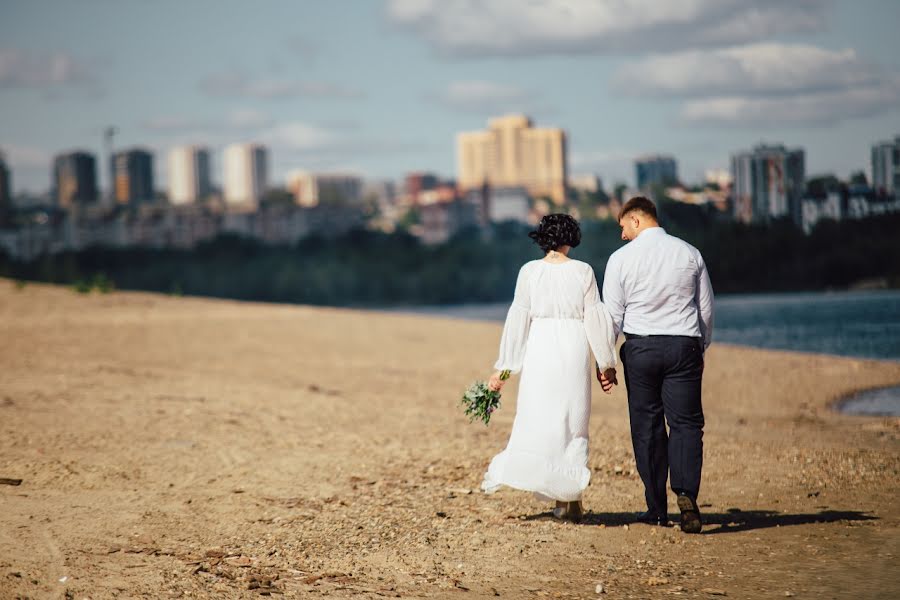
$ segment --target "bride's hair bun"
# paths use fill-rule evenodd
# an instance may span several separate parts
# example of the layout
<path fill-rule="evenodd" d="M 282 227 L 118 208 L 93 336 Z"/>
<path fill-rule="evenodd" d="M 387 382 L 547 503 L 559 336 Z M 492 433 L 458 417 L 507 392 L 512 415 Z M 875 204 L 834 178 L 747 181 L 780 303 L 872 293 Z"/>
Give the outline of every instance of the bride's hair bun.
<path fill-rule="evenodd" d="M 581 238 L 581 232 L 578 222 L 568 214 L 558 213 L 544 216 L 541 220 L 536 229 L 528 234 L 531 239 L 540 246 L 545 253 L 565 245 L 573 248 L 579 245 Z"/>

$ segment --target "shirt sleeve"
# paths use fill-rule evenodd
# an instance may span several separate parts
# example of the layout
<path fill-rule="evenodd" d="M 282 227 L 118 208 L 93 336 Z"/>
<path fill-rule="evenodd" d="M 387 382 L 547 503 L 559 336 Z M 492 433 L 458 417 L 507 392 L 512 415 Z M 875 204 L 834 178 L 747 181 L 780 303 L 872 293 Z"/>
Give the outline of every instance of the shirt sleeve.
<path fill-rule="evenodd" d="M 711 344 L 714 318 L 714 295 L 707 269 L 702 256 L 698 256 L 698 265 L 697 284 L 695 287 L 695 300 L 698 308 L 701 334 L 704 347 L 704 351 Z"/>
<path fill-rule="evenodd" d="M 607 263 L 604 276 L 603 291 L 602 297 L 604 305 L 610 316 L 613 326 L 613 332 L 614 340 L 622 333 L 625 310 L 624 299 L 624 292 L 621 279 L 619 265 L 615 255 L 611 255 Z"/>
<path fill-rule="evenodd" d="M 601 300 L 593 268 L 589 268 L 590 273 L 589 282 L 585 291 L 584 300 L 584 324 L 586 336 L 598 366 L 602 370 L 615 368 L 617 364 L 615 350 L 616 333 L 611 316 Z"/>
<path fill-rule="evenodd" d="M 517 280 L 514 298 L 507 315 L 501 339 L 498 359 L 495 364 L 495 370 L 507 370 L 517 374 L 522 368 L 531 319 L 530 314 L 530 294 L 527 266 L 520 268 Z"/>

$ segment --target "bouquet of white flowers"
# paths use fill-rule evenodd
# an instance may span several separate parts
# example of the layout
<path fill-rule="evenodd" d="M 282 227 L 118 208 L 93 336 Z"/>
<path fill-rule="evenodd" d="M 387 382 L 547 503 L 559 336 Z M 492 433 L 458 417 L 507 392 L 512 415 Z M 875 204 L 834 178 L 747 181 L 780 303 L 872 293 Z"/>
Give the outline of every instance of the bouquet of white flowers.
<path fill-rule="evenodd" d="M 500 407 L 500 400 L 501 396 L 500 392 L 489 389 L 487 383 L 482 381 L 477 381 L 468 387 L 465 391 L 462 398 L 462 404 L 465 408 L 465 414 L 470 417 L 470 423 L 477 419 L 482 420 L 487 426 L 493 412 Z M 510 377 L 510 370 L 503 370 L 500 375 L 500 379 L 505 381 Z"/>

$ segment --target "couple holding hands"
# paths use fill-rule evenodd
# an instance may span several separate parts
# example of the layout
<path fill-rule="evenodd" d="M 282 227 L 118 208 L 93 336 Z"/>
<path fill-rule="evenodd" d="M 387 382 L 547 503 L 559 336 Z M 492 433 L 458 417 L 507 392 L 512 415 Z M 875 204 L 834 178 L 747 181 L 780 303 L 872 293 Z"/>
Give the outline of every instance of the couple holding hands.
<path fill-rule="evenodd" d="M 619 352 L 626 386 L 635 460 L 645 491 L 647 511 L 637 515 L 636 521 L 667 527 L 667 478 L 677 498 L 683 532 L 699 533 L 703 526 L 697 502 L 701 476 L 704 419 L 700 394 L 705 350 L 710 345 L 713 322 L 713 293 L 704 261 L 695 247 L 667 233 L 659 226 L 655 206 L 648 198 L 636 197 L 624 204 L 618 220 L 626 244 L 609 258 L 605 271 L 602 302 L 592 266 L 567 256 L 580 243 L 581 233 L 577 221 L 565 213 L 546 215 L 530 236 L 545 253 L 544 258 L 526 263 L 519 272 L 514 298 L 505 321 L 495 373 L 488 382 L 492 390 L 502 389 L 501 370 L 521 373 L 515 419 L 507 447 L 491 461 L 481 488 L 489 494 L 503 485 L 535 493 L 541 500 L 556 501 L 555 517 L 578 522 L 582 516 L 581 495 L 589 483 L 588 452 L 592 362 L 603 390 L 609 394 L 618 381 L 615 345 L 620 332 L 626 338 Z"/>

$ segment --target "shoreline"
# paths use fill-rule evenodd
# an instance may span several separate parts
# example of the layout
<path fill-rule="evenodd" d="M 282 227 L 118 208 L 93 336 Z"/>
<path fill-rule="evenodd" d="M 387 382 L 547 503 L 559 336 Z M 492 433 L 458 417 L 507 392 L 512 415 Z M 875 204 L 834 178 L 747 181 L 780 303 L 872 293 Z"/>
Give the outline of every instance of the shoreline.
<path fill-rule="evenodd" d="M 343 309 L 173 296 L 139 292 L 81 295 L 62 287 L 40 284 L 16 290 L 12 281 L 0 283 L 0 379 L 0 477 L 23 479 L 21 486 L 1 485 L 0 598 L 74 595 L 94 599 L 124 596 L 258 598 L 261 590 L 291 598 L 447 598 L 467 592 L 472 598 L 596 598 L 597 583 L 618 598 L 711 597 L 711 590 L 733 597 L 891 597 L 900 592 L 900 518 L 895 507 L 900 491 L 900 419 L 858 418 L 830 410 L 831 402 L 871 385 L 900 385 L 900 365 L 891 362 L 713 344 L 709 351 L 703 394 L 707 421 L 701 507 L 708 523 L 699 537 L 635 524 L 631 516 L 642 508 L 642 488 L 634 469 L 624 388 L 605 396 L 593 381 L 590 453 L 592 482 L 585 494 L 586 520 L 581 526 L 554 522 L 530 494 L 505 489 L 489 497 L 477 491 L 487 462 L 506 444 L 514 414 L 517 380 L 512 381 L 489 427 L 470 425 L 457 404 L 462 388 L 488 374 L 502 325 L 469 321 Z"/>
<path fill-rule="evenodd" d="M 161 292 L 116 288 L 115 292 L 135 294 L 146 294 L 164 297 L 233 302 L 251 305 L 316 308 L 325 310 L 352 311 L 390 315 L 401 315 L 482 323 L 503 323 L 502 319 L 491 317 L 467 316 L 447 313 L 451 311 L 509 307 L 509 302 L 471 303 L 427 305 L 396 305 L 388 306 L 366 305 L 333 305 L 305 304 L 260 300 L 251 300 L 212 296 L 174 294 Z M 789 299 L 820 298 L 838 299 L 869 296 L 882 294 L 888 296 L 897 295 L 900 299 L 900 287 L 894 288 L 856 288 L 836 290 L 738 293 L 717 295 L 717 301 L 750 300 L 760 304 Z M 730 341 L 718 341 L 714 339 L 713 344 L 723 344 L 736 347 L 795 353 L 900 363 L 900 355 L 896 358 L 848 354 L 839 354 L 803 349 L 743 344 Z M 72 285 L 48 283 L 28 280 L 25 285 L 72 289 Z M 7 282 L 15 286 L 23 281 L 0 277 L 0 283 Z M 91 291 L 84 295 L 97 294 L 101 292 Z"/>
<path fill-rule="evenodd" d="M 869 301 L 878 296 L 895 302 L 900 310 L 900 292 L 888 290 L 882 294 L 878 291 L 843 292 L 827 295 L 821 293 L 726 295 L 717 296 L 717 318 L 713 344 L 726 344 L 740 347 L 867 360 L 876 360 L 900 363 L 900 347 L 891 346 L 885 336 L 877 340 L 875 348 L 882 352 L 878 356 L 864 346 L 854 345 L 854 339 L 843 340 L 847 345 L 838 346 L 846 351 L 841 353 L 829 352 L 835 345 L 835 341 L 815 328 L 836 327 L 834 323 L 817 323 L 816 318 L 825 319 L 824 315 L 808 320 L 798 313 L 797 300 L 815 300 L 813 307 L 819 311 L 832 302 Z M 502 323 L 508 303 L 438 305 L 384 309 L 386 313 L 407 314 L 420 314 L 433 317 L 475 321 L 487 323 Z M 769 305 L 775 310 L 793 311 L 793 318 L 775 322 L 770 315 L 758 310 Z M 782 338 L 772 334 L 772 329 L 801 329 L 804 334 L 812 335 L 812 342 L 795 332 L 792 337 Z M 752 327 L 748 326 L 748 314 L 760 320 L 758 326 L 767 332 L 762 336 Z M 860 336 L 866 336 L 865 329 L 877 321 L 852 323 Z M 883 324 L 897 329 L 900 322 L 885 316 L 889 321 Z M 752 338 L 750 343 L 742 343 L 738 338 Z M 859 306 L 845 306 L 846 311 L 856 310 Z M 885 312 L 887 308 L 883 305 L 877 309 Z"/>

